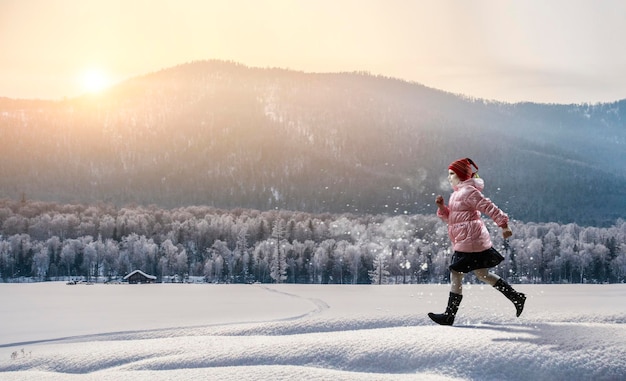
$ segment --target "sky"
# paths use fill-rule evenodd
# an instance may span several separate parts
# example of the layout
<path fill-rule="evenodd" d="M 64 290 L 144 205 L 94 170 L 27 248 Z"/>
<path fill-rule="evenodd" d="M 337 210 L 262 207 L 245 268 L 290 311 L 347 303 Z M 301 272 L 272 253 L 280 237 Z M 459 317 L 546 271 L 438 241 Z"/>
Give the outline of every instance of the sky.
<path fill-rule="evenodd" d="M 453 326 L 437 326 L 426 315 L 429 311 L 444 312 L 449 285 L 216 285 L 212 284 L 94 285 L 66 285 L 62 281 L 28 284 L 0 283 L 0 378 L 4 381 L 118 381 L 122 380 L 143 381 L 280 381 L 284 380 L 333 381 L 573 380 L 622 380 L 626 370 L 626 285 L 515 285 L 528 296 L 524 313 L 517 319 L 512 303 L 490 286 L 464 285 L 464 296 Z"/>
<path fill-rule="evenodd" d="M 99 90 L 119 81 L 195 60 L 217 59 L 235 61 L 251 67 L 277 67 L 309 72 L 345 72 L 362 71 L 406 80 L 458 94 L 504 102 L 579 103 L 609 102 L 626 99 L 626 2 L 619 0 L 472 0 L 90 0 L 0 0 L 0 97 L 60 99 Z"/>

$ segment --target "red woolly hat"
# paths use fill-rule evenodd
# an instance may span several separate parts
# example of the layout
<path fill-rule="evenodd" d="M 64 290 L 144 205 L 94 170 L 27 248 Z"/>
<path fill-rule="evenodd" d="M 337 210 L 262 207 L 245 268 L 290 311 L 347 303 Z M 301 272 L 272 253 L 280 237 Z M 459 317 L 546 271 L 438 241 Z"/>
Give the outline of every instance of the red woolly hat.
<path fill-rule="evenodd" d="M 467 180 L 472 177 L 474 173 L 472 169 L 472 164 L 478 172 L 478 167 L 471 159 L 467 158 L 463 158 L 455 161 L 450 164 L 448 168 L 449 169 L 455 172 L 460 180 L 463 181 Z"/>

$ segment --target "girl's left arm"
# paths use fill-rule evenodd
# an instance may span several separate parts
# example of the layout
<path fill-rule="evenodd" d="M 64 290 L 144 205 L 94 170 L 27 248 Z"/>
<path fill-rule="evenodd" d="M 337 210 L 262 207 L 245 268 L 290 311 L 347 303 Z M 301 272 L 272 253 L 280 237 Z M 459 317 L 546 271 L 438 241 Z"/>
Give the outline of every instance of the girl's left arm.
<path fill-rule="evenodd" d="M 508 215 L 496 206 L 490 199 L 486 197 L 478 190 L 474 190 L 469 197 L 468 201 L 475 209 L 488 216 L 500 227 L 504 229 L 508 229 L 508 225 L 509 219 Z"/>

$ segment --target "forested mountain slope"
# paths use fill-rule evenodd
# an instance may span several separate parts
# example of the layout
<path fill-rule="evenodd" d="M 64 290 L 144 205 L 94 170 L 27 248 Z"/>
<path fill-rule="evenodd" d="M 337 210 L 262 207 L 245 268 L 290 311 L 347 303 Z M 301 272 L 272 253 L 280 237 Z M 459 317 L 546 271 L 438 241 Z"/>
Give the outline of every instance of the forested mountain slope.
<path fill-rule="evenodd" d="M 626 214 L 626 100 L 608 104 L 584 105 L 507 104 L 466 98 L 400 80 L 361 73 L 314 74 L 278 69 L 249 68 L 232 62 L 204 61 L 185 64 L 128 80 L 100 95 L 54 101 L 0 99 L 0 198 L 26 198 L 43 201 L 158 205 L 164 207 L 207 205 L 222 208 L 286 209 L 317 213 L 433 213 L 435 193 L 449 194 L 445 181 L 447 163 L 467 155 L 476 161 L 487 184 L 484 192 L 517 220 L 605 225 Z"/>

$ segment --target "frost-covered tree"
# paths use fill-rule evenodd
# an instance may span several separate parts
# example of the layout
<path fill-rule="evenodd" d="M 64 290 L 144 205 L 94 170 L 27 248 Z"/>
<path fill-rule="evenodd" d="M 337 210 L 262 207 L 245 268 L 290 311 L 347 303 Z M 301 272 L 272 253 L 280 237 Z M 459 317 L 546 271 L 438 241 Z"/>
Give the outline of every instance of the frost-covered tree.
<path fill-rule="evenodd" d="M 159 251 L 161 256 L 159 260 L 159 267 L 162 277 L 171 276 L 175 274 L 176 270 L 176 266 L 177 256 L 179 251 L 177 246 L 169 239 L 167 239 L 160 244 Z"/>
<path fill-rule="evenodd" d="M 212 278 L 214 282 L 219 282 L 223 281 L 223 275 L 224 261 L 222 256 L 218 253 L 214 251 L 213 252 L 213 256 L 212 254 L 211 260 L 213 264 L 213 271 Z"/>
<path fill-rule="evenodd" d="M 103 260 L 103 273 L 110 281 L 114 276 L 122 274 L 118 269 L 119 259 L 119 247 L 116 241 L 111 239 L 107 239 L 104 243 Z"/>
<path fill-rule="evenodd" d="M 529 277 L 534 284 L 542 281 L 545 268 L 544 250 L 543 243 L 540 238 L 536 238 L 531 240 L 526 246 L 526 250 L 525 252 L 529 266 L 528 267 L 528 273 Z"/>
<path fill-rule="evenodd" d="M 153 243 L 144 236 L 133 233 L 122 238 L 120 250 L 122 255 L 128 257 L 129 265 L 129 271 L 137 270 L 138 269 L 149 273 L 152 269 L 152 266 L 148 266 L 148 256 L 154 249 Z"/>
<path fill-rule="evenodd" d="M 311 262 L 313 283 L 317 283 L 318 284 L 322 283 L 323 279 L 323 273 L 325 265 L 328 261 L 328 255 L 329 257 L 328 251 L 324 248 L 318 246 L 315 250 Z"/>
<path fill-rule="evenodd" d="M 232 252 L 228 247 L 226 242 L 220 240 L 216 240 L 211 247 L 212 253 L 217 254 L 223 261 L 226 268 L 226 281 L 229 283 L 233 283 L 235 275 L 234 272 L 235 258 Z M 219 281 L 223 280 L 221 272 L 219 275 Z"/>
<path fill-rule="evenodd" d="M 295 283 L 307 283 L 309 278 L 308 272 L 309 268 L 310 259 L 310 255 L 307 255 L 307 248 L 305 244 L 296 240 L 294 240 L 290 247 L 290 260 L 292 263 L 288 265 L 291 270 L 292 282 Z"/>
<path fill-rule="evenodd" d="M 269 275 L 272 280 L 276 283 L 281 283 L 287 279 L 287 259 L 285 253 L 285 244 L 283 243 L 280 244 L 272 242 L 273 249 L 270 254 L 269 271 L 270 271 Z"/>
<path fill-rule="evenodd" d="M 33 259 L 33 273 L 39 280 L 43 280 L 47 276 L 50 264 L 50 259 L 48 249 L 48 247 L 42 243 L 38 243 L 35 248 L 35 253 Z"/>
<path fill-rule="evenodd" d="M 590 249 L 591 253 L 591 278 L 598 282 L 603 283 L 608 280 L 609 276 L 606 264 L 610 262 L 609 255 L 609 249 L 605 245 L 601 243 L 597 243 Z"/>
<path fill-rule="evenodd" d="M 32 218 L 29 225 L 28 232 L 32 239 L 40 241 L 45 241 L 49 236 L 51 232 L 51 225 L 52 218 L 48 212 L 43 214 Z"/>
<path fill-rule="evenodd" d="M 71 276 L 71 269 L 74 264 L 76 256 L 76 247 L 75 240 L 69 240 L 64 243 L 62 250 L 60 260 L 66 270 L 66 274 L 69 280 Z"/>
<path fill-rule="evenodd" d="M 376 255 L 374 259 L 374 263 L 373 270 L 369 272 L 370 279 L 373 284 L 377 284 L 379 285 L 387 283 L 389 274 L 387 262 L 388 262 L 389 253 L 382 251 Z"/>
<path fill-rule="evenodd" d="M 577 255 L 574 256 L 576 265 L 578 269 L 580 277 L 580 283 L 584 283 L 586 281 L 588 274 L 586 274 L 593 261 L 593 253 L 596 245 L 593 243 L 585 243 L 587 242 L 581 244 L 580 248 L 577 252 Z"/>
<path fill-rule="evenodd" d="M 91 277 L 95 276 L 97 281 L 97 259 L 98 253 L 96 247 L 96 242 L 91 242 L 85 246 L 84 251 L 83 260 L 81 268 L 87 277 L 87 281 L 91 281 Z"/>
<path fill-rule="evenodd" d="M 611 263 L 611 268 L 613 269 L 617 281 L 622 283 L 626 282 L 626 243 L 622 243 L 620 247 L 620 252 Z"/>
<path fill-rule="evenodd" d="M 287 262 L 285 250 L 285 244 L 284 239 L 285 231 L 283 223 L 281 219 L 277 219 L 274 223 L 272 231 L 272 239 L 270 243 L 274 248 L 270 253 L 270 276 L 273 281 L 277 283 L 281 283 L 287 279 Z"/>
<path fill-rule="evenodd" d="M 439 248 L 432 257 L 430 269 L 432 275 L 431 282 L 435 282 L 439 283 L 444 282 L 448 282 L 449 278 L 449 272 L 448 267 L 450 263 L 451 250 L 442 248 Z"/>
<path fill-rule="evenodd" d="M 107 214 L 100 217 L 99 223 L 98 230 L 99 235 L 101 236 L 103 240 L 115 238 L 114 237 L 116 227 L 116 223 L 115 218 Z"/>
<path fill-rule="evenodd" d="M 361 273 L 363 268 L 362 261 L 362 256 L 361 251 L 359 247 L 355 245 L 350 245 L 345 248 L 345 252 L 344 257 L 346 262 L 346 266 L 350 275 L 349 283 L 354 284 L 359 284 L 359 277 Z"/>
<path fill-rule="evenodd" d="M 350 243 L 344 240 L 340 240 L 335 244 L 331 253 L 333 260 L 333 266 L 331 272 L 332 276 L 336 283 L 344 284 L 344 277 L 345 267 L 348 263 L 346 256 L 346 250 Z"/>
<path fill-rule="evenodd" d="M 153 207 L 128 207 L 119 209 L 111 205 L 66 205 L 0 200 L 0 277 L 7 282 L 22 276 L 32 276 L 38 279 L 56 279 L 60 276 L 93 276 L 120 277 L 137 267 L 161 277 L 204 274 L 213 281 L 272 282 L 281 268 L 286 270 L 284 281 L 318 283 L 367 283 L 378 255 L 383 249 L 392 254 L 387 260 L 387 269 L 397 282 L 446 282 L 451 251 L 446 225 L 433 215 L 394 216 L 313 214 L 275 210 L 265 211 L 240 209 L 222 210 L 204 206 L 185 207 L 169 210 Z M 497 229 L 491 231 L 494 243 L 507 259 L 494 271 L 516 282 L 621 282 L 624 274 L 620 266 L 626 242 L 626 223 L 623 219 L 606 228 L 512 221 L 514 238 L 502 242 Z M 45 260 L 41 254 L 46 247 L 49 265 L 44 275 Z M 182 251 L 187 255 L 186 268 L 181 270 Z M 287 263 L 275 265 L 282 256 Z M 98 233 L 95 243 L 90 233 Z M 411 266 L 409 271 L 405 265 L 408 261 Z M 213 257 L 217 249 L 219 257 Z"/>
<path fill-rule="evenodd" d="M 180 251 L 176 257 L 176 274 L 180 277 L 181 281 L 182 279 L 186 279 L 188 276 L 188 257 L 186 251 L 184 249 Z"/>
<path fill-rule="evenodd" d="M 12 271 L 13 265 L 14 265 L 12 256 L 10 254 L 10 246 L 9 242 L 4 240 L 0 240 L 0 277 L 5 281 L 12 276 L 13 272 Z"/>

